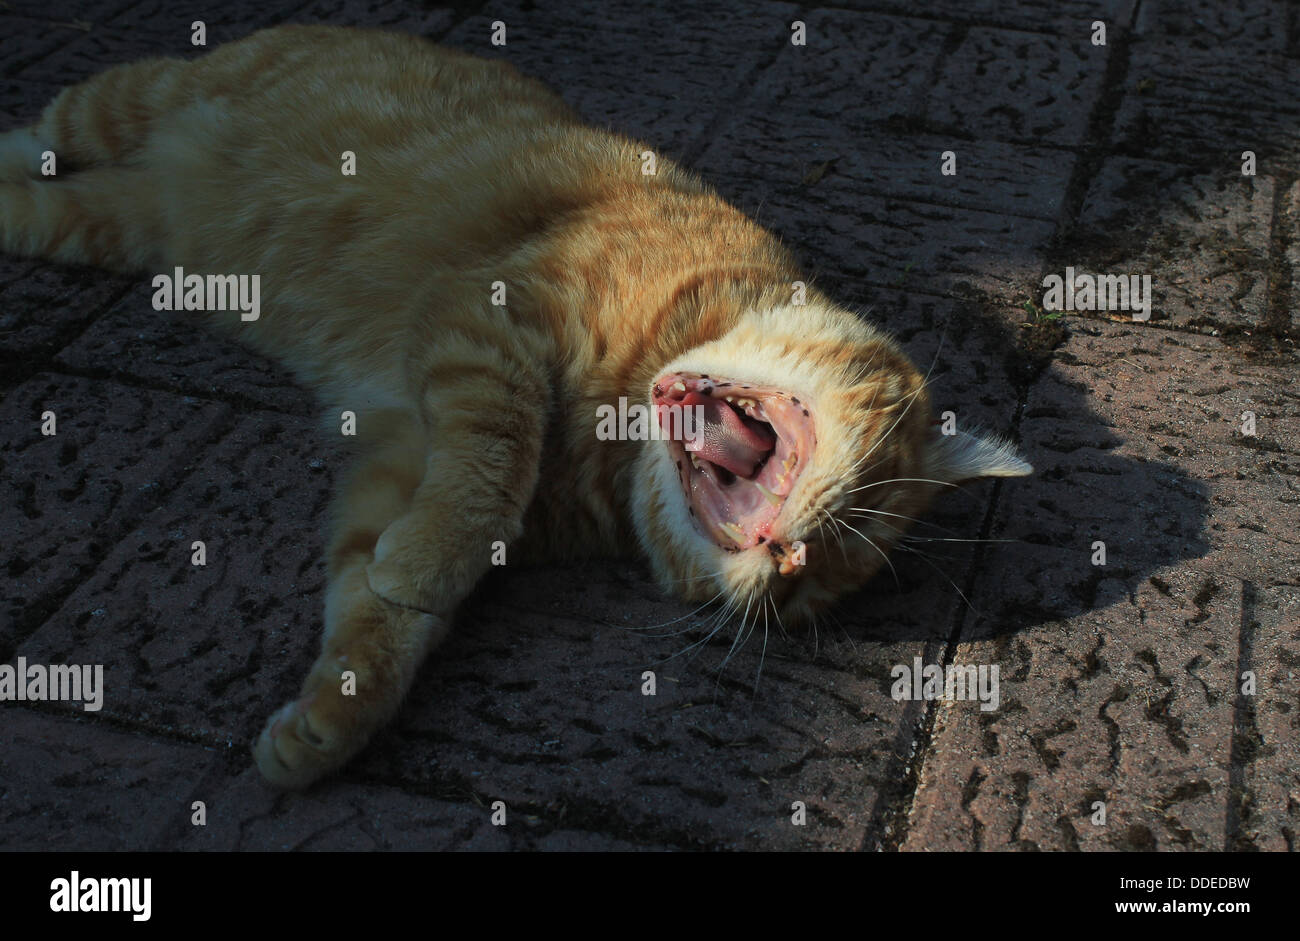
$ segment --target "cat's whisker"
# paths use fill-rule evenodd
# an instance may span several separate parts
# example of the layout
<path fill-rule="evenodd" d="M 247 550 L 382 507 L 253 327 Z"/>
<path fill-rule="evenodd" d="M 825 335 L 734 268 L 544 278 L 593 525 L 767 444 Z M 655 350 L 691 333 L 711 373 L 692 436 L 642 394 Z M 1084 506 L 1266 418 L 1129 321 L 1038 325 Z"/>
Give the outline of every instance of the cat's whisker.
<path fill-rule="evenodd" d="M 658 624 L 645 626 L 636 626 L 620 625 L 607 620 L 603 622 L 608 626 L 627 631 L 651 631 L 674 624 L 692 617 L 720 598 L 725 592 L 725 588 L 690 612 L 679 617 Z M 655 635 L 646 635 L 653 637 L 660 637 L 675 636 L 692 628 L 688 627 L 684 631 Z"/>
<path fill-rule="evenodd" d="M 913 523 L 917 525 L 934 525 L 941 530 L 945 528 L 934 524 L 928 524 L 917 518 L 881 510 L 875 509 L 852 507 L 847 512 L 851 514 L 868 514 L 891 517 L 905 520 Z"/>
<path fill-rule="evenodd" d="M 844 635 L 854 653 L 857 654 L 857 647 L 855 642 L 845 626 L 833 609 L 828 609 L 827 614 L 836 624 Z"/>
<path fill-rule="evenodd" d="M 952 542 L 987 543 L 1023 543 L 1023 540 L 1015 539 L 992 539 L 970 538 L 954 538 L 932 537 L 912 536 L 911 535 L 903 537 L 912 542 L 920 541 L 931 542 L 935 541 Z"/>
<path fill-rule="evenodd" d="M 957 484 L 949 482 L 927 478 L 895 478 L 889 480 L 872 483 L 847 491 L 849 493 L 855 493 L 876 487 L 894 483 L 909 482 L 918 482 L 950 487 L 956 489 L 961 489 Z"/>
<path fill-rule="evenodd" d="M 912 552 L 917 555 L 920 559 L 945 578 L 974 615 L 981 619 L 985 616 L 977 609 L 973 605 L 962 590 L 958 587 L 951 577 L 931 561 L 926 555 L 915 550 L 900 546 L 903 550 Z"/>
<path fill-rule="evenodd" d="M 779 608 L 776 602 L 770 598 L 773 614 L 777 622 L 778 627 L 784 640 L 789 641 L 790 639 L 779 613 Z"/>
<path fill-rule="evenodd" d="M 708 642 L 731 623 L 740 607 L 741 596 L 737 595 L 732 597 L 724 607 L 718 612 L 717 616 L 709 621 L 707 625 L 712 627 L 707 636 L 702 640 L 700 648 L 691 658 L 690 662 L 703 651 Z"/>
<path fill-rule="evenodd" d="M 725 667 L 741 643 L 741 638 L 744 633 L 747 623 L 749 612 L 755 597 L 752 591 L 748 594 L 748 600 L 733 642 L 731 648 L 718 667 L 719 679 L 720 681 L 721 672 Z"/>
<path fill-rule="evenodd" d="M 842 535 L 839 531 L 839 523 L 835 516 L 827 510 L 822 510 L 833 525 L 832 532 L 838 542 L 840 550 L 846 566 L 849 564 L 847 552 Z"/>
<path fill-rule="evenodd" d="M 895 581 L 897 588 L 901 594 L 901 583 L 898 578 L 897 573 L 891 561 L 886 553 L 874 542 L 871 539 L 851 525 L 842 521 L 838 521 L 839 523 L 858 535 L 872 548 L 878 553 L 889 567 Z"/>
<path fill-rule="evenodd" d="M 775 605 L 770 596 L 765 593 L 763 610 L 764 618 L 764 638 L 758 666 L 756 672 L 753 690 L 751 696 L 751 707 L 756 699 L 758 688 L 761 678 L 769 636 L 769 625 L 767 611 L 769 604 L 775 612 Z"/>

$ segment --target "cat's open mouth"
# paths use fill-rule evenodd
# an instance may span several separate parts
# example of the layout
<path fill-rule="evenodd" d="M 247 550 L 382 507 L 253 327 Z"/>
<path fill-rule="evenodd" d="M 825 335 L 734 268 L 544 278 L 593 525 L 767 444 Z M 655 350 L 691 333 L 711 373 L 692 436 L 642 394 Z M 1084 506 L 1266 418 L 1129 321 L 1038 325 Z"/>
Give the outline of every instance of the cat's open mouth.
<path fill-rule="evenodd" d="M 737 551 L 767 542 L 785 501 L 811 457 L 815 440 L 809 405 L 786 391 L 704 374 L 673 373 L 660 378 L 652 387 L 652 398 L 660 428 L 675 464 L 692 515 L 708 537 L 727 551 Z"/>

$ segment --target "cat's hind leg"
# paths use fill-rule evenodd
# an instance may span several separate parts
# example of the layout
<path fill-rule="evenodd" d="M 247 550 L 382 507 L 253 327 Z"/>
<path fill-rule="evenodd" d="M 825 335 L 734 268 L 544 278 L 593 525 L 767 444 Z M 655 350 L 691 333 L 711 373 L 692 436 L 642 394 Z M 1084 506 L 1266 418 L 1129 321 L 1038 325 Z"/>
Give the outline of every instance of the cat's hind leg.
<path fill-rule="evenodd" d="M 536 489 L 550 396 L 540 344 L 506 328 L 505 313 L 492 309 L 503 322 L 492 331 L 486 314 L 462 333 L 444 331 L 437 345 L 413 341 L 413 372 L 427 377 L 413 398 L 421 404 L 422 418 L 412 416 L 381 444 L 371 444 L 339 496 L 338 527 L 333 538 L 324 648 L 298 699 L 271 718 L 254 751 L 263 775 L 280 786 L 301 787 L 341 766 L 395 713 L 425 655 L 445 636 L 453 611 L 490 568 L 495 543 L 510 544 L 523 532 L 523 517 Z M 348 695 L 344 671 L 354 673 L 353 695 Z M 495 333 L 495 344 L 474 339 L 486 332 Z"/>

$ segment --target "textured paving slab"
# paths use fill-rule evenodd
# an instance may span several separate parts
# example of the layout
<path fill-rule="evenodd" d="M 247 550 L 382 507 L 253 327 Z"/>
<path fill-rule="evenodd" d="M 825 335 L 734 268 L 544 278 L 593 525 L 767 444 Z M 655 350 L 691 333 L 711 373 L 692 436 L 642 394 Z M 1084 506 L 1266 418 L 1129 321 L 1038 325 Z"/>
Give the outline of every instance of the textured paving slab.
<path fill-rule="evenodd" d="M 987 611 L 958 649 L 963 664 L 1000 664 L 1006 687 L 1001 711 L 981 715 L 967 703 L 946 703 L 937 712 L 933 755 L 927 760 L 910 819 L 907 847 L 1098 849 L 1280 847 L 1296 826 L 1276 803 L 1287 785 L 1284 769 L 1293 752 L 1296 683 L 1289 665 L 1297 638 L 1294 573 L 1300 570 L 1300 485 L 1300 399 L 1295 396 L 1295 373 L 1247 363 L 1214 339 L 1170 334 L 1148 327 L 1076 323 L 1050 372 L 1031 389 L 1021 430 L 1038 475 L 1026 481 L 996 533 L 1033 544 L 1014 563 L 983 576 L 996 590 L 978 590 L 973 602 Z M 1272 652 L 1268 680 L 1253 698 L 1239 695 L 1241 660 L 1262 643 Z M 1246 407 L 1265 415 L 1280 439 L 1241 436 L 1238 415 Z M 1090 420 L 1062 402 L 1081 393 L 1096 414 Z M 1106 826 L 1093 824 L 1094 801 L 1106 803 Z M 1245 719 L 1268 714 L 1268 739 Z M 1092 565 L 1097 539 L 1105 543 L 1106 565 Z M 1261 813 L 1256 788 L 1275 802 Z"/>
<path fill-rule="evenodd" d="M 1127 156 L 1212 167 L 1240 167 L 1241 151 L 1253 150 L 1266 164 L 1263 172 L 1271 172 L 1269 164 L 1295 169 L 1300 151 L 1300 109 L 1297 104 L 1300 81 L 1290 60 L 1269 49 L 1269 41 L 1260 42 L 1254 34 L 1239 36 L 1239 41 L 1226 49 L 1213 34 L 1206 36 L 1205 48 L 1197 48 L 1181 38 L 1150 36 L 1133 46 L 1127 73 L 1129 93 L 1123 99 L 1116 118 L 1116 150 Z"/>
<path fill-rule="evenodd" d="M 743 174 L 746 185 L 772 184 L 801 185 L 811 201 L 819 202 L 815 189 L 831 176 L 856 192 L 987 212 L 1004 213 L 1055 221 L 1075 162 L 1072 154 L 1040 148 L 990 142 L 961 140 L 929 134 L 902 135 L 876 132 L 867 141 L 850 143 L 843 138 L 843 122 L 837 119 L 751 111 L 725 125 L 720 136 L 694 166 L 723 187 Z M 958 173 L 945 176 L 941 171 L 945 151 L 953 151 Z"/>
<path fill-rule="evenodd" d="M 213 749 L 153 740 L 112 730 L 100 724 L 50 716 L 7 702 L 0 706 L 0 849 L 8 851 L 48 851 L 52 848 L 89 851 L 150 850 L 165 821 L 188 810 L 197 784 L 217 758 Z"/>
<path fill-rule="evenodd" d="M 177 389 L 196 395 L 305 416 L 319 411 L 310 393 L 294 384 L 286 368 L 257 356 L 228 336 L 205 330 L 197 313 L 170 313 L 153 311 L 150 300 L 153 292 L 144 278 L 134 278 L 127 293 L 83 333 L 61 350 L 57 357 L 58 365 L 92 375 L 118 376 Z"/>
<path fill-rule="evenodd" d="M 193 58 L 221 44 L 241 37 L 261 28 L 287 21 L 290 15 L 303 7 L 301 0 L 243 0 L 215 5 L 189 0 L 173 3 L 162 0 L 142 0 L 123 9 L 103 8 L 95 14 L 80 13 L 76 18 L 82 25 L 76 38 L 48 52 L 13 73 L 22 79 L 55 83 L 61 86 L 85 79 L 111 65 L 147 56 Z M 205 25 L 206 46 L 196 46 L 193 42 L 195 21 Z"/>
<path fill-rule="evenodd" d="M 1253 329 L 1268 317 L 1269 293 L 1270 233 L 1277 188 L 1270 177 L 1243 177 L 1239 165 L 1217 174 L 1191 174 L 1185 167 L 1115 156 L 1105 162 L 1089 188 L 1080 219 L 1079 247 L 1060 252 L 1061 264 L 1073 264 L 1077 273 L 1151 276 L 1153 297 L 1151 319 L 1210 333 L 1242 333 Z M 1114 312 L 1114 317 L 1125 321 L 1131 313 Z"/>
<path fill-rule="evenodd" d="M 763 162 L 773 161 L 770 151 L 784 151 L 786 171 L 776 178 L 762 178 L 762 166 L 753 166 L 751 159 L 737 158 L 731 173 L 711 178 L 722 194 L 756 217 L 799 253 L 808 271 L 832 271 L 843 277 L 886 289 L 921 284 L 936 292 L 970 284 L 992 293 L 1016 292 L 1039 272 L 1038 254 L 1055 228 L 1051 223 L 950 206 L 906 201 L 862 192 L 853 179 L 830 173 L 809 184 L 803 181 L 820 165 L 809 163 L 797 141 L 771 145 Z M 955 240 L 950 233 L 963 233 Z"/>
<path fill-rule="evenodd" d="M 577 8 L 567 4 L 540 5 L 492 0 L 476 15 L 468 17 L 445 37 L 447 43 L 478 55 L 504 58 L 527 73 L 547 81 L 583 116 L 599 126 L 608 126 L 674 156 L 681 156 L 693 140 L 705 133 L 742 90 L 742 82 L 762 64 L 770 60 L 788 39 L 797 8 L 791 4 L 763 3 L 749 5 L 743 17 L 719 8 L 645 6 L 628 0 Z M 505 45 L 492 45 L 493 23 L 505 24 Z"/>
<path fill-rule="evenodd" d="M 984 138 L 1023 140 L 1066 147 L 1085 144 L 1090 112 L 1101 91 L 1110 45 L 1092 45 L 1088 25 L 1081 23 L 1079 31 L 1069 42 L 1017 31 L 971 28 L 946 60 L 936 82 L 929 88 L 924 114 L 928 120 Z"/>
<path fill-rule="evenodd" d="M 295 696 L 319 645 L 324 582 L 323 548 L 331 469 L 339 459 L 308 421 L 266 412 L 246 417 L 211 451 L 190 454 L 194 470 L 166 501 L 130 528 L 96 570 L 21 648 L 32 662 L 93 662 L 105 665 L 107 690 L 102 715 L 210 742 L 246 744 L 280 702 Z M 206 565 L 193 565 L 193 541 L 205 543 Z"/>
<path fill-rule="evenodd" d="M 230 418 L 225 406 L 153 391 L 48 374 L 35 377 L 8 395 L 0 409 L 0 479 L 9 498 L 0 504 L 0 551 L 3 555 L 5 582 L 0 611 L 0 652 L 7 656 L 49 612 L 51 606 L 109 552 L 131 521 L 159 503 L 181 475 L 197 449 Z M 42 414 L 54 412 L 56 435 L 42 435 Z"/>
<path fill-rule="evenodd" d="M 109 274 L 86 267 L 43 264 L 32 269 L 22 279 L 15 279 L 0 289 L 0 330 L 4 334 L 7 354 L 24 357 L 33 352 L 54 349 L 76 336 L 99 310 L 124 292 L 131 282 L 123 276 Z M 36 308 L 46 311 L 46 316 L 35 322 L 26 312 Z"/>
<path fill-rule="evenodd" d="M 1078 30 L 1087 30 L 1095 20 L 1100 19 L 1110 24 L 1126 25 L 1131 21 L 1135 0 L 1002 0 L 929 0 L 922 11 L 929 16 L 951 22 L 1062 34 L 1071 34 Z M 905 15 L 921 12 L 917 4 L 903 0 L 841 0 L 835 6 L 872 11 L 886 11 Z M 1160 1 L 1150 0 L 1144 7 Z"/>
<path fill-rule="evenodd" d="M 515 847 L 512 838 L 523 826 L 508 813 L 503 827 L 491 824 L 492 809 L 470 803 L 453 803 L 384 786 L 371 786 L 335 781 L 303 794 L 286 794 L 269 789 L 252 767 L 231 775 L 233 752 L 217 773 L 209 775 L 193 789 L 193 799 L 205 802 L 206 822 L 197 826 L 189 810 L 171 823 L 161 838 L 168 849 L 210 851 L 427 851 L 434 850 L 501 851 Z"/>

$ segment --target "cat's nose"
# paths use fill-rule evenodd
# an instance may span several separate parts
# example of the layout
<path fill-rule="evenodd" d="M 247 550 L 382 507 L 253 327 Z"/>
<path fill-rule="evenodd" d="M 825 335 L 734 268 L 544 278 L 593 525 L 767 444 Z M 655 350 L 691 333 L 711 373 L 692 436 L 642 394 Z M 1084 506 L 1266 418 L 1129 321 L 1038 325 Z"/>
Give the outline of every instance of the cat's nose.
<path fill-rule="evenodd" d="M 793 577 L 799 575 L 807 563 L 807 554 L 808 550 L 806 544 L 798 540 L 788 542 L 774 540 L 768 543 L 768 549 L 779 574 L 784 577 Z"/>

